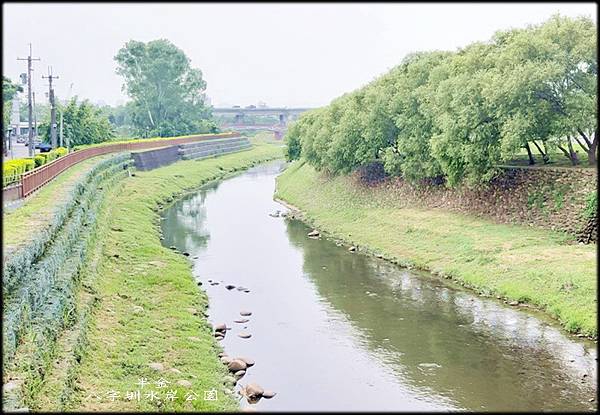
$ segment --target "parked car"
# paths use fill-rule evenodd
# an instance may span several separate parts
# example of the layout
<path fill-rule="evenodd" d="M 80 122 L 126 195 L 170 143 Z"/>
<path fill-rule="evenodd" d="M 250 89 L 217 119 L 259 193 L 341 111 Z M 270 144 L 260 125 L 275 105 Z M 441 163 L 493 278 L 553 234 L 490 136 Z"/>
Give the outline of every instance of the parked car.
<path fill-rule="evenodd" d="M 40 152 L 48 152 L 53 149 L 52 148 L 51 144 L 43 142 L 41 142 L 37 144 L 36 143 L 35 148 L 40 150 Z"/>
<path fill-rule="evenodd" d="M 39 139 L 34 139 L 33 142 L 36 149 L 37 149 L 39 144 L 41 144 L 42 141 Z M 25 141 L 25 146 L 27 146 L 29 145 L 29 141 L 27 138 Z"/>

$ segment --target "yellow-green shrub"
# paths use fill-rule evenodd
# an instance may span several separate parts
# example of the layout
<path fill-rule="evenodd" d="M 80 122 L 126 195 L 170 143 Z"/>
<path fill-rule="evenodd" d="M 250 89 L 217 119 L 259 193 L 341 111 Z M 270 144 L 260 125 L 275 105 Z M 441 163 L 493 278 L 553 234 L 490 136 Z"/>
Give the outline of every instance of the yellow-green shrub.
<path fill-rule="evenodd" d="M 11 165 L 7 165 L 4 162 L 3 167 L 3 187 L 4 187 L 16 181 L 18 176 L 15 167 Z"/>
<path fill-rule="evenodd" d="M 35 167 L 39 167 L 46 163 L 46 159 L 45 155 L 41 154 L 34 156 Z"/>
<path fill-rule="evenodd" d="M 3 186 L 10 184 L 17 181 L 20 175 L 28 171 L 33 170 L 34 166 L 34 161 L 28 158 L 26 159 L 16 159 L 4 162 L 3 165 Z"/>
<path fill-rule="evenodd" d="M 54 152 L 59 156 L 57 157 L 61 157 L 68 154 L 68 152 L 67 148 L 63 147 L 59 147 L 51 151 Z"/>
<path fill-rule="evenodd" d="M 19 175 L 32 170 L 67 154 L 68 150 L 63 147 L 59 147 L 46 153 L 41 153 L 32 158 L 13 159 L 3 162 L 3 187 L 18 180 Z"/>

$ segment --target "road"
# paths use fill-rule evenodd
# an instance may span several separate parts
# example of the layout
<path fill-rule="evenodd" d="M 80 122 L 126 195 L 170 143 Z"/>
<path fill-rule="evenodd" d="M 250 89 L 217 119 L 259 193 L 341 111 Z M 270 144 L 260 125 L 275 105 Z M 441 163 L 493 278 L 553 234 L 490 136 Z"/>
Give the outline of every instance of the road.
<path fill-rule="evenodd" d="M 13 159 L 30 157 L 28 152 L 29 148 L 22 143 L 17 143 L 17 142 L 13 140 L 12 145 L 12 150 L 9 150 L 8 155 L 5 159 L 9 160 Z M 39 154 L 39 150 L 35 150 L 35 154 Z"/>

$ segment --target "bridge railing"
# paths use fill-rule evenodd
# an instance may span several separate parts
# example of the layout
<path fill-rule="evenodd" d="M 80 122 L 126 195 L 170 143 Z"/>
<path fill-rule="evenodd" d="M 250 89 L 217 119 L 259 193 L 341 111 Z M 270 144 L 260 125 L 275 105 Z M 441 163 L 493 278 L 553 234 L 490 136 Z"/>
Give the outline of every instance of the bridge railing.
<path fill-rule="evenodd" d="M 239 134 L 234 132 L 229 133 L 197 135 L 178 138 L 155 140 L 141 140 L 133 142 L 118 143 L 98 146 L 75 151 L 57 159 L 49 163 L 22 175 L 19 183 L 7 188 L 3 188 L 3 196 L 8 196 L 10 200 L 26 197 L 43 186 L 51 180 L 70 167 L 84 160 L 97 156 L 110 153 L 155 148 L 180 144 L 185 144 L 205 140 L 226 138 L 239 136 Z"/>

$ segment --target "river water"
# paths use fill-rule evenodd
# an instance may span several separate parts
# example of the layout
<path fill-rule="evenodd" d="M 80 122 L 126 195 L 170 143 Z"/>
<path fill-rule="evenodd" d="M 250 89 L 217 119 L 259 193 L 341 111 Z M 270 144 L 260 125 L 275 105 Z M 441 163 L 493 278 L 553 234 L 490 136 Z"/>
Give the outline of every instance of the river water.
<path fill-rule="evenodd" d="M 481 411 L 527 411 L 594 410 L 597 384 L 596 361 L 597 351 L 595 343 L 566 336 L 556 324 L 535 313 L 519 310 L 456 288 L 437 278 L 407 270 L 373 257 L 351 252 L 329 240 L 307 238 L 310 229 L 299 221 L 268 215 L 285 208 L 273 200 L 275 178 L 284 166 L 280 161 L 257 166 L 238 176 L 207 186 L 175 203 L 164 215 L 162 223 L 165 244 L 190 253 L 194 263 L 194 274 L 209 296 L 209 321 L 214 324 L 223 322 L 232 328 L 221 343 L 229 356 L 251 357 L 256 363 L 238 383 L 238 387 L 253 382 L 278 394 L 272 399 L 262 399 L 252 406 L 261 411 L 434 411 L 458 410 Z M 248 324 L 235 323 L 242 310 L 252 311 Z M 227 284 L 248 288 L 250 292 L 226 289 Z M 236 336 L 243 331 L 253 336 L 245 339 Z M 240 397 L 242 407 L 251 405 Z"/>

